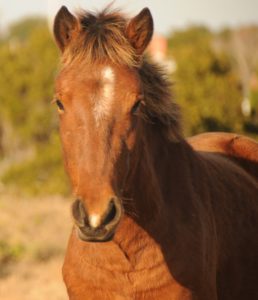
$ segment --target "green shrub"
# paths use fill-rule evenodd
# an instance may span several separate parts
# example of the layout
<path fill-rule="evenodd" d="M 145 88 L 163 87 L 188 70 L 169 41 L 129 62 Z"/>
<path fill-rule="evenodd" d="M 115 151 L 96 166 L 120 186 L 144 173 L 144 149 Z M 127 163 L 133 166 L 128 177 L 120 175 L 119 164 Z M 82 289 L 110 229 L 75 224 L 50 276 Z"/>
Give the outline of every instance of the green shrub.
<path fill-rule="evenodd" d="M 7 242 L 3 240 L 0 240 L 0 277 L 4 277 L 4 276 L 8 275 L 10 267 L 12 264 L 20 260 L 25 250 L 25 248 L 22 244 L 18 244 L 12 245 Z"/>

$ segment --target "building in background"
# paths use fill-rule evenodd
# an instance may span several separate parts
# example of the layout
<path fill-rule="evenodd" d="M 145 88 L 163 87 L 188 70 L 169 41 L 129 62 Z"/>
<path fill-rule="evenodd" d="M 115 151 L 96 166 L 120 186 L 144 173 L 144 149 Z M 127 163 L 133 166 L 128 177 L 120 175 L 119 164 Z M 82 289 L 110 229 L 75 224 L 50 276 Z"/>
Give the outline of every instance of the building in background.
<path fill-rule="evenodd" d="M 163 36 L 155 33 L 150 44 L 148 48 L 148 52 L 151 56 L 154 61 L 160 64 L 165 67 L 166 70 L 170 73 L 171 73 L 175 72 L 176 68 L 176 63 L 174 59 L 170 57 L 168 57 L 168 39 Z"/>

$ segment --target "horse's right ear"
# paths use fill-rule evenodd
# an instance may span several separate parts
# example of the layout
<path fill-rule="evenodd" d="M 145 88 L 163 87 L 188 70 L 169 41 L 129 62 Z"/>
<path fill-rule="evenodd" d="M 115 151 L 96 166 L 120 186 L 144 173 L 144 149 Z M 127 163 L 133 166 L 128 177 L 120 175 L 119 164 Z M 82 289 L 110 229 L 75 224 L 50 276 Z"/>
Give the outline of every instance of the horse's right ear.
<path fill-rule="evenodd" d="M 75 16 L 73 16 L 65 6 L 62 6 L 58 12 L 55 18 L 54 23 L 54 28 L 53 28 L 55 39 L 59 48 L 63 52 L 68 44 L 69 44 L 74 36 L 79 30 L 79 23 Z"/>
<path fill-rule="evenodd" d="M 152 37 L 153 33 L 153 21 L 151 13 L 149 9 L 148 8 L 144 8 L 139 14 L 132 19 L 130 21 L 126 29 L 126 33 L 128 38 L 132 45 L 135 49 L 137 53 L 137 54 L 141 55 L 144 51 L 148 45 Z"/>

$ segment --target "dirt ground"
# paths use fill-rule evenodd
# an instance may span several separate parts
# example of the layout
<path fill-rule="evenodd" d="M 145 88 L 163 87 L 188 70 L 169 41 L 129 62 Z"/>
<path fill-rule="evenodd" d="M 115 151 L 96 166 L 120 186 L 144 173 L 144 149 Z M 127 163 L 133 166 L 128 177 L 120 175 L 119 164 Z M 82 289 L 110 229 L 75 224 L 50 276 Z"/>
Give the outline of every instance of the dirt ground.
<path fill-rule="evenodd" d="M 64 284 L 62 280 L 61 271 L 67 240 L 71 229 L 72 223 L 70 215 L 70 201 L 57 197 L 52 197 L 36 199 L 20 199 L 17 197 L 4 196 L 0 195 L 0 300 L 68 300 Z"/>
<path fill-rule="evenodd" d="M 22 264 L 16 267 L 13 273 L 8 276 L 0 281 L 0 299 L 3 300 L 67 300 L 68 298 L 66 294 L 65 287 L 62 281 L 61 272 L 62 258 L 55 258 L 48 262 L 39 264 L 33 263 Z"/>

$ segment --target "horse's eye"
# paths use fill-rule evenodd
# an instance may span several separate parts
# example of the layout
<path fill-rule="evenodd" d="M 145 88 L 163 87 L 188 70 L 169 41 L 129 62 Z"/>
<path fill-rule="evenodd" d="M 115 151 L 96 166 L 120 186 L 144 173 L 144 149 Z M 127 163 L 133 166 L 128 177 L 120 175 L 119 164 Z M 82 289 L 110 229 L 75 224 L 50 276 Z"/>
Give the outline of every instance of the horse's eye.
<path fill-rule="evenodd" d="M 131 110 L 132 115 L 133 114 L 136 114 L 138 112 L 141 105 L 141 100 L 137 100 L 139 101 L 136 101 Z"/>
<path fill-rule="evenodd" d="M 62 112 L 64 111 L 64 107 L 62 103 L 58 98 L 56 101 L 55 101 L 57 105 L 59 110 Z"/>

